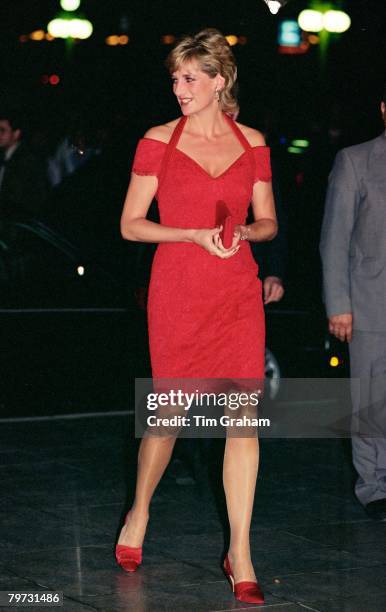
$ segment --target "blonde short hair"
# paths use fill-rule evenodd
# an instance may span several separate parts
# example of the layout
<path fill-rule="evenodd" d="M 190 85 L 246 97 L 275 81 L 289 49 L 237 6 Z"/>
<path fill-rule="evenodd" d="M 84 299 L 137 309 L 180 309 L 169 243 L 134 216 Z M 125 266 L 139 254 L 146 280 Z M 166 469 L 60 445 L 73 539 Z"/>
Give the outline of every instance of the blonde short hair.
<path fill-rule="evenodd" d="M 225 37 L 217 29 L 211 28 L 207 28 L 194 35 L 185 37 L 180 40 L 168 55 L 166 62 L 166 66 L 171 74 L 177 70 L 183 63 L 195 60 L 199 63 L 200 69 L 213 79 L 219 73 L 225 80 L 224 88 L 219 93 L 220 97 L 219 101 L 220 107 L 223 111 L 230 114 L 237 113 L 238 109 L 236 80 L 237 78 L 237 69 L 235 59 L 232 51 Z"/>

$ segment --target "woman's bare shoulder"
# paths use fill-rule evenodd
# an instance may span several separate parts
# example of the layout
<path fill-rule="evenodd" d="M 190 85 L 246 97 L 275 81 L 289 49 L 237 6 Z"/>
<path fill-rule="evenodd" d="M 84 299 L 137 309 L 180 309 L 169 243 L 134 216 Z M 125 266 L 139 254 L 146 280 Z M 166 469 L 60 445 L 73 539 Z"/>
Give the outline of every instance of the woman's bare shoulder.
<path fill-rule="evenodd" d="M 259 131 L 253 128 L 237 123 L 237 125 L 240 129 L 243 134 L 246 138 L 251 146 L 265 146 L 266 142 L 263 134 Z"/>
<path fill-rule="evenodd" d="M 158 140 L 162 142 L 167 144 L 169 141 L 173 132 L 173 131 L 179 120 L 180 119 L 176 119 L 167 123 L 152 127 L 145 133 L 144 138 L 149 138 L 154 140 Z"/>

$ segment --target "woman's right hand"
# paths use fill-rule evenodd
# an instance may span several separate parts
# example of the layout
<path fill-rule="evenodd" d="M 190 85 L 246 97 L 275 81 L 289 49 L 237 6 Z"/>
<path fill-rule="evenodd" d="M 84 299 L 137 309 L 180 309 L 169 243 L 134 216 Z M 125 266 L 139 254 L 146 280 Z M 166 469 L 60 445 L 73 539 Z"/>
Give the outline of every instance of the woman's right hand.
<path fill-rule="evenodd" d="M 225 259 L 232 257 L 239 250 L 240 246 L 233 246 L 227 249 L 223 246 L 219 235 L 222 230 L 222 226 L 211 229 L 198 229 L 194 231 L 193 238 L 193 242 L 203 248 L 212 255 L 214 255 L 220 258 Z"/>

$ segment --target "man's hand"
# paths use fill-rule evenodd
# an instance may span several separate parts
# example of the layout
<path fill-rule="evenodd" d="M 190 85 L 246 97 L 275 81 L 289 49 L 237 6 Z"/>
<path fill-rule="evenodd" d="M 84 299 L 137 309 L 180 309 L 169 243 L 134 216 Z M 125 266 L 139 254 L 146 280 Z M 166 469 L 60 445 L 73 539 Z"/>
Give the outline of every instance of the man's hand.
<path fill-rule="evenodd" d="M 329 332 L 343 342 L 344 341 L 351 342 L 352 336 L 352 326 L 353 320 L 352 313 L 346 313 L 344 314 L 340 314 L 329 317 Z"/>
<path fill-rule="evenodd" d="M 279 277 L 273 276 L 269 276 L 264 279 L 263 284 L 264 304 L 267 304 L 271 302 L 276 302 L 281 300 L 284 294 L 284 289 L 282 281 Z"/>

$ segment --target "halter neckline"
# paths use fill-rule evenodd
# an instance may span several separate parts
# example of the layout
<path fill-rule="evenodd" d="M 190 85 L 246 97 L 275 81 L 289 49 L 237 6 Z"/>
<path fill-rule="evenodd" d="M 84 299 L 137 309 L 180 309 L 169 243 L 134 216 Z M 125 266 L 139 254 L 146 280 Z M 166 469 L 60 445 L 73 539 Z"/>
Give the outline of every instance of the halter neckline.
<path fill-rule="evenodd" d="M 198 162 L 184 151 L 176 148 L 186 123 L 188 116 L 184 115 L 180 118 L 174 129 L 171 137 L 167 146 L 167 150 L 165 153 L 161 173 L 162 179 L 166 171 L 166 168 L 173 153 L 175 151 L 183 155 L 199 168 L 208 177 L 213 180 L 221 178 L 238 162 L 243 158 L 245 154 L 248 154 L 252 164 L 254 166 L 252 147 L 232 118 L 225 113 L 222 114 L 224 116 L 244 149 L 243 153 L 236 158 L 231 164 L 224 169 L 220 174 L 213 176 Z"/>

